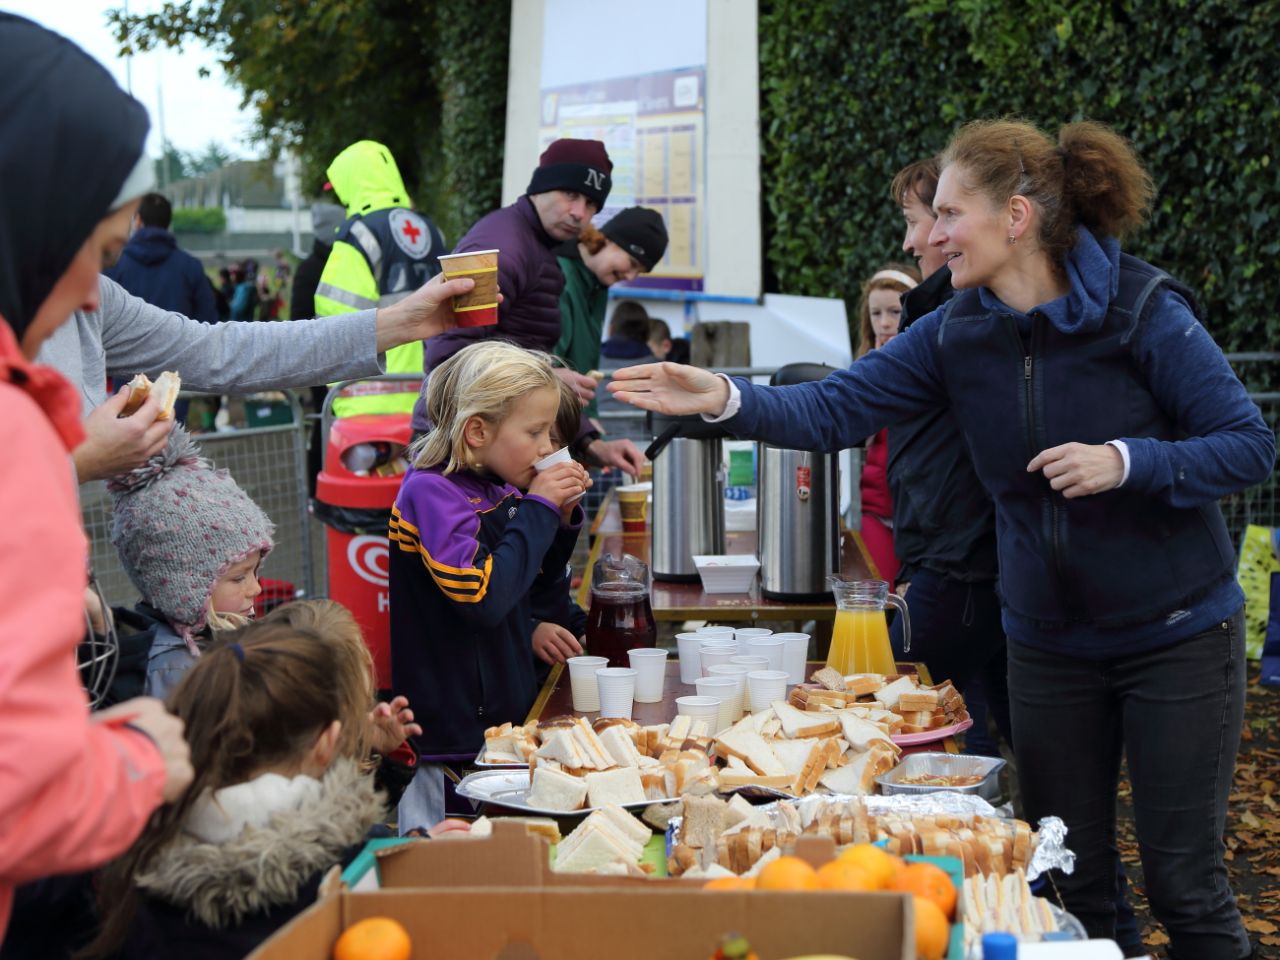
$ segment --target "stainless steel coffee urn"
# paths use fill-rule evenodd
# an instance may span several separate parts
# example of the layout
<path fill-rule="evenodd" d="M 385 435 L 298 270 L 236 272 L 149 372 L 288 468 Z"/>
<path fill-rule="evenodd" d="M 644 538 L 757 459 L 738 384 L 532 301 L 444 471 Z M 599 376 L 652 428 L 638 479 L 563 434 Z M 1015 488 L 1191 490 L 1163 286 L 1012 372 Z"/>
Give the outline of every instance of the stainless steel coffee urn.
<path fill-rule="evenodd" d="M 838 454 L 785 449 L 761 443 L 758 449 L 757 524 L 762 594 L 767 598 L 784 600 L 825 598 L 830 596 L 827 576 L 840 570 L 839 487 Z M 818 364 L 793 364 L 778 369 L 770 382 L 777 386 L 821 379 L 834 369 Z"/>
<path fill-rule="evenodd" d="M 697 581 L 699 577 L 692 556 L 724 553 L 724 498 L 725 474 L 722 461 L 723 428 L 696 417 L 672 417 L 650 414 L 650 425 L 654 441 L 646 451 L 646 457 L 653 462 L 653 501 L 649 519 L 652 536 L 650 566 L 653 578 L 670 581 Z"/>

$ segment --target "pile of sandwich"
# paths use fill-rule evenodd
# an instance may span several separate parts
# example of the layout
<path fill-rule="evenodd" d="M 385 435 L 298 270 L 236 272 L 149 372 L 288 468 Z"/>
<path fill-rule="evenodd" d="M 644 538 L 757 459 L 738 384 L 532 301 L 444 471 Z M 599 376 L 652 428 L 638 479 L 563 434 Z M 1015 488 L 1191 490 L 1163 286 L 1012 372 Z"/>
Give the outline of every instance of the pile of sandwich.
<path fill-rule="evenodd" d="M 817 712 L 801 710 L 787 702 L 777 701 L 770 708 L 746 717 L 714 738 L 714 749 L 726 764 L 718 773 L 720 790 L 728 791 L 747 786 L 769 787 L 802 796 L 822 788 L 837 794 L 864 795 L 874 792 L 876 778 L 895 766 L 901 749 L 893 742 L 884 711 L 860 706 Z"/>
<path fill-rule="evenodd" d="M 963 863 L 965 875 L 1002 877 L 1027 867 L 1034 848 L 1034 834 L 1026 822 L 978 815 L 870 813 L 861 799 L 813 799 L 800 806 L 786 800 L 760 807 L 743 804 L 735 808 L 715 797 L 683 798 L 680 837 L 669 858 L 669 873 L 678 876 L 696 868 L 705 874 L 714 865 L 738 875 L 751 873 L 805 833 L 831 836 L 838 846 L 883 841 L 890 853 L 956 856 Z"/>
<path fill-rule="evenodd" d="M 565 812 L 614 804 L 624 805 L 714 792 L 719 785 L 710 755 L 711 740 L 706 722 L 679 715 L 669 724 L 642 726 L 628 719 L 597 719 L 594 725 L 581 717 L 563 717 L 541 723 L 537 732 L 541 742 L 529 757 L 530 788 L 525 801 L 532 808 Z"/>
<path fill-rule="evenodd" d="M 1001 876 L 994 874 L 977 874 L 966 877 L 961 898 L 964 927 L 965 953 L 979 949 L 983 934 L 996 931 L 1012 933 L 1021 940 L 1038 941 L 1044 933 L 1055 932 L 1059 928 L 1048 901 L 1033 894 L 1021 868 Z"/>
<path fill-rule="evenodd" d="M 646 845 L 653 836 L 652 831 L 623 808 L 610 804 L 594 811 L 557 846 L 553 869 L 558 872 L 632 875 L 644 876 L 653 871 L 653 865 L 640 863 Z"/>
<path fill-rule="evenodd" d="M 875 711 L 886 722 L 894 735 L 923 733 L 960 723 L 970 718 L 962 697 L 949 680 L 933 686 L 921 685 L 915 675 L 885 676 L 877 674 L 842 675 L 838 670 L 828 667 L 813 673 L 810 685 L 799 685 L 790 692 L 790 703 L 806 711 L 839 710 L 858 704 Z"/>

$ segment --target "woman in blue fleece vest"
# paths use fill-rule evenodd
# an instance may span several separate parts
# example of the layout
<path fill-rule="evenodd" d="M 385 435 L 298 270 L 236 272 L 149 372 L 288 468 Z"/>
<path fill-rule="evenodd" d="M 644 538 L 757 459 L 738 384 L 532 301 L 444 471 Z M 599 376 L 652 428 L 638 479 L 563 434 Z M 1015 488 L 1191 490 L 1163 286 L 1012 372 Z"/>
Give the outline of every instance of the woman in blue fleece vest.
<path fill-rule="evenodd" d="M 733 434 L 801 448 L 835 450 L 935 406 L 950 404 L 970 445 L 977 474 L 995 502 L 1003 618 L 1009 644 L 1009 683 L 1020 777 L 1028 819 L 1062 815 L 1077 857 L 1075 873 L 1055 877 L 1066 905 L 1095 937 L 1110 937 L 1115 925 L 1115 800 L 1121 754 L 1127 757 L 1148 896 L 1178 958 L 1238 960 L 1251 952 L 1228 881 L 1222 837 L 1244 702 L 1243 597 L 1233 578 L 1233 551 L 1216 501 L 1266 478 L 1275 460 L 1275 437 L 1176 284 L 1151 266 L 1121 253 L 1116 238 L 1143 223 L 1154 190 L 1128 142 L 1098 123 L 1069 124 L 1053 139 L 1024 122 L 984 121 L 963 126 L 944 153 L 930 242 L 945 255 L 958 296 L 886 345 L 818 383 L 774 389 L 670 364 L 623 368 L 609 389 L 642 408 L 720 418 Z"/>

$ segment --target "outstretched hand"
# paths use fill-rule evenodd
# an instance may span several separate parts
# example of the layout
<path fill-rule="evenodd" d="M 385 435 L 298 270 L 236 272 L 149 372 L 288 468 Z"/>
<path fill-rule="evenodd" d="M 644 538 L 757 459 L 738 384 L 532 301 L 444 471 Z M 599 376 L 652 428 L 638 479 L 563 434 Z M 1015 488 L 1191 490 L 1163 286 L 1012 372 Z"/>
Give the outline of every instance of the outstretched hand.
<path fill-rule="evenodd" d="M 373 751 L 383 755 L 391 753 L 411 736 L 418 736 L 422 734 L 422 727 L 415 722 L 413 712 L 409 707 L 407 697 L 397 696 L 389 702 L 379 702 L 368 716 L 372 728 L 371 747 Z"/>
<path fill-rule="evenodd" d="M 729 398 L 729 387 L 724 379 L 700 368 L 668 362 L 622 367 L 613 372 L 611 381 L 607 388 L 616 398 L 639 408 L 669 415 L 704 414 L 718 417 L 723 413 Z"/>
<path fill-rule="evenodd" d="M 457 325 L 453 307 L 453 298 L 471 291 L 476 282 L 468 277 L 446 280 L 443 274 L 438 274 L 427 283 L 404 299 L 390 306 L 379 308 L 376 315 L 376 349 L 380 353 L 409 342 L 424 340 L 449 330 Z M 503 299 L 499 292 L 498 301 Z"/>
<path fill-rule="evenodd" d="M 158 420 L 160 409 L 157 393 L 153 391 L 136 411 L 128 416 L 120 416 L 132 393 L 132 388 L 126 385 L 91 412 L 84 423 L 86 438 L 73 452 L 73 459 L 79 483 L 105 479 L 141 466 L 164 448 L 175 419 Z"/>
<path fill-rule="evenodd" d="M 1043 450 L 1027 466 L 1027 472 L 1042 471 L 1052 488 L 1070 499 L 1105 492 L 1120 486 L 1124 475 L 1124 462 L 1120 453 L 1115 447 L 1105 444 L 1093 445 L 1074 442 Z"/>

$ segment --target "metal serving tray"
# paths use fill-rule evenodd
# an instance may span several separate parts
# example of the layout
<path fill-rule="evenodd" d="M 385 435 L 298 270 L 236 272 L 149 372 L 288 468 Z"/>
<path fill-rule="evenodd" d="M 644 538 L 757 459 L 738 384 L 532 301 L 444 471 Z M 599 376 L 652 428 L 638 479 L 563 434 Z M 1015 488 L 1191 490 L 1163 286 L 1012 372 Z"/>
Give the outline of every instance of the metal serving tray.
<path fill-rule="evenodd" d="M 994 804 L 999 804 L 1001 800 L 999 774 L 1006 762 L 999 758 L 937 752 L 922 752 L 904 756 L 898 765 L 878 778 L 877 782 L 885 795 L 912 795 L 947 792 L 978 796 Z M 901 783 L 903 779 L 921 775 L 954 776 L 980 776 L 981 780 L 974 784 L 963 786 L 939 786 Z"/>
<path fill-rule="evenodd" d="M 486 753 L 486 748 L 482 747 L 477 755 L 475 760 L 472 766 L 484 770 L 515 770 L 520 769 L 527 770 L 529 766 L 527 762 L 523 763 L 489 763 L 484 761 L 484 757 Z"/>

